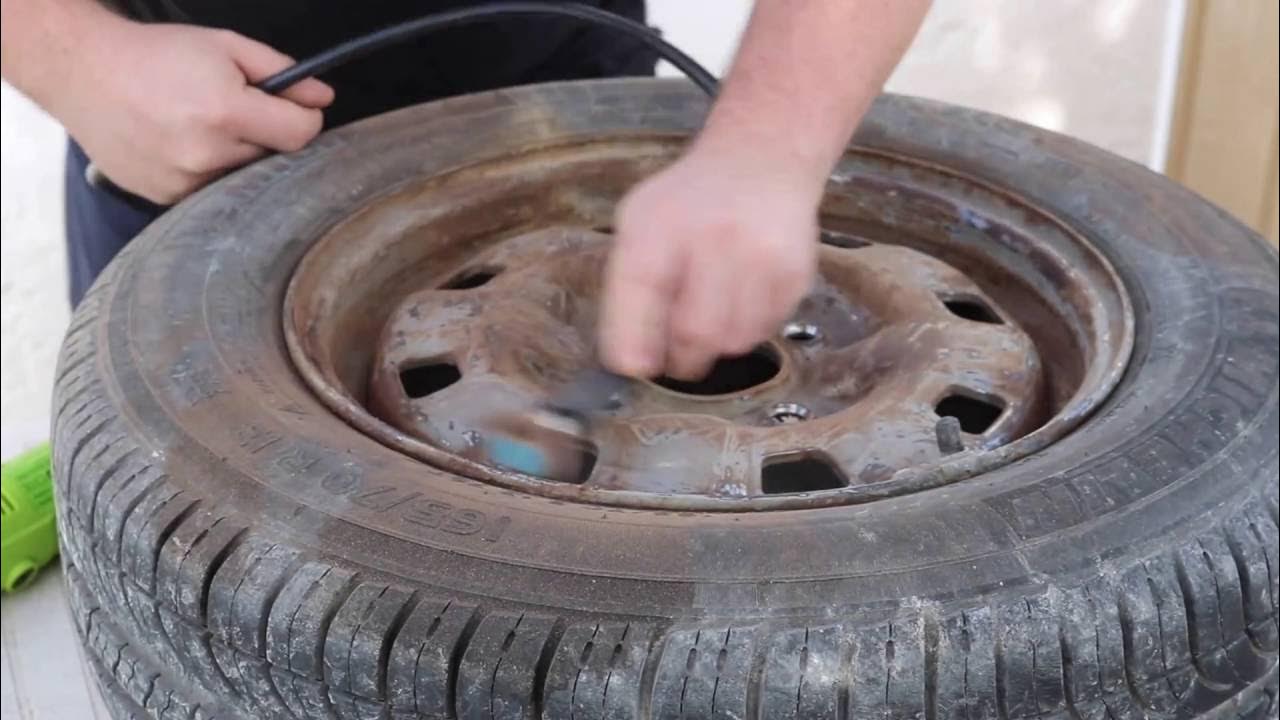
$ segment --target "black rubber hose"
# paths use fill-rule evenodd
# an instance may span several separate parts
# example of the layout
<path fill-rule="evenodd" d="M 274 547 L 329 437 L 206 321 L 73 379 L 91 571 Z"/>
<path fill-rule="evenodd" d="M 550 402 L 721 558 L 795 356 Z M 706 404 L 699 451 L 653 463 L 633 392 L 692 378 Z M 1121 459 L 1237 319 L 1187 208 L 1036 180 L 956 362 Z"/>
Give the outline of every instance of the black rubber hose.
<path fill-rule="evenodd" d="M 317 75 L 392 45 L 439 30 L 512 16 L 555 16 L 581 20 L 617 30 L 644 43 L 679 70 L 694 84 L 709 95 L 714 95 L 718 88 L 718 80 L 695 60 L 662 38 L 652 29 L 638 22 L 596 8 L 569 2 L 502 2 L 479 7 L 467 8 L 430 15 L 392 25 L 345 42 L 305 59 L 255 84 L 262 91 L 277 95 L 306 78 Z M 86 169 L 86 179 L 90 184 L 107 190 L 133 203 L 146 202 L 115 185 L 91 163 Z"/>
<path fill-rule="evenodd" d="M 649 27 L 627 18 L 596 8 L 569 2 L 503 2 L 439 13 L 407 21 L 378 30 L 340 44 L 303 60 L 257 84 L 258 88 L 268 93 L 279 94 L 294 84 L 310 76 L 317 75 L 386 47 L 438 30 L 492 20 L 499 16 L 536 15 L 566 17 L 590 22 L 617 30 L 645 43 L 689 78 L 692 82 L 709 95 L 715 94 L 719 83 L 714 76 L 689 56 L 663 39 Z"/>

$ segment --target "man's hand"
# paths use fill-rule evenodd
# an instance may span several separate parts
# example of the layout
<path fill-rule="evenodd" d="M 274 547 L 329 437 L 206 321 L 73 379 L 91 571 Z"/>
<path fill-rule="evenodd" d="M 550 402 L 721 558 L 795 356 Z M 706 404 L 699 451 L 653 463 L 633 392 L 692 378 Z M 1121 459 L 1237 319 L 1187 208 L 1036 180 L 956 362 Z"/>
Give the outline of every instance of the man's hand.
<path fill-rule="evenodd" d="M 757 0 L 741 47 L 701 133 L 684 156 L 671 167 L 640 184 L 620 203 L 615 222 L 618 237 L 607 266 L 599 341 L 602 361 L 617 373 L 645 378 L 664 373 L 682 379 L 698 379 L 719 356 L 745 353 L 775 332 L 812 283 L 817 249 L 816 214 L 825 182 L 856 126 L 909 43 L 928 6 L 928 0 Z"/>
<path fill-rule="evenodd" d="M 292 59 L 258 42 L 229 31 L 178 25 L 141 24 L 111 14 L 90 0 L 42 0 L 34 5 L 17 0 L 5 0 L 6 26 L 11 24 L 10 12 L 27 33 L 5 33 L 17 48 L 6 47 L 4 75 L 57 118 L 103 173 L 120 187 L 162 205 L 173 203 L 226 172 L 272 151 L 292 152 L 306 145 L 322 128 L 321 109 L 333 101 L 333 89 L 313 78 L 293 86 L 283 97 L 273 97 L 250 86 L 293 63 Z"/>
<path fill-rule="evenodd" d="M 744 354 L 779 328 L 811 285 L 817 249 L 816 211 L 821 185 L 815 188 L 812 179 L 790 177 L 758 164 L 749 152 L 696 148 L 672 166 L 637 186 L 619 207 L 616 219 L 617 240 L 606 270 L 601 329 L 603 362 L 619 373 L 643 377 L 665 373 L 675 378 L 691 380 L 701 378 L 719 356 Z"/>

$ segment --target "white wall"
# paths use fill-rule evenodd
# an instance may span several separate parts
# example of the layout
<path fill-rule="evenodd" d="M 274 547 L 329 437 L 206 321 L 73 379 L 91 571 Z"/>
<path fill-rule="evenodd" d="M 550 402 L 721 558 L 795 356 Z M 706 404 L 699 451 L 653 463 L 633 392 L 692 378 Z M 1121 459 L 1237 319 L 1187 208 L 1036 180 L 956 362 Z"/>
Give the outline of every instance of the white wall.
<path fill-rule="evenodd" d="M 46 434 L 54 362 L 69 315 L 62 245 L 62 210 L 61 187 L 64 136 L 55 122 L 6 84 L 0 90 L 0 291 L 0 452 L 4 457 Z"/>
<path fill-rule="evenodd" d="M 929 97 L 995 112 L 1082 138 L 1154 168 L 1162 169 L 1184 0 L 936 0 L 923 27 L 886 89 L 894 92 Z M 747 0 L 650 0 L 651 22 L 663 29 L 665 37 L 719 74 L 726 71 L 751 5 Z"/>
<path fill-rule="evenodd" d="M 997 112 L 1077 136 L 1158 169 L 1162 166 L 1184 0 L 937 0 L 922 31 L 888 86 L 891 91 L 932 97 Z M 56 351 L 67 319 L 61 236 L 61 137 L 56 125 L 8 86 L 3 88 L 1 125 L 3 144 L 0 207 L 3 220 L 0 271 L 2 404 L 0 414 L 6 456 L 14 444 L 45 432 Z M 745 0 L 650 0 L 652 23 L 662 27 L 667 38 L 719 73 L 726 68 L 751 4 Z"/>

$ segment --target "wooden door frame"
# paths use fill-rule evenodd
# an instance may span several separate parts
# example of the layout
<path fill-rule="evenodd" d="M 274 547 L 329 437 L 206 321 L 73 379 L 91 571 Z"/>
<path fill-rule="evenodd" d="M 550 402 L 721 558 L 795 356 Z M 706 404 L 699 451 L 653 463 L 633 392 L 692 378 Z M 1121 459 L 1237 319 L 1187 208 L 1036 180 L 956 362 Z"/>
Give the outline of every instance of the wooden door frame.
<path fill-rule="evenodd" d="M 1280 143 L 1277 105 L 1280 83 L 1280 55 L 1277 50 L 1280 33 L 1280 3 L 1275 0 L 1188 0 L 1166 174 L 1219 204 L 1277 244 L 1277 172 Z"/>

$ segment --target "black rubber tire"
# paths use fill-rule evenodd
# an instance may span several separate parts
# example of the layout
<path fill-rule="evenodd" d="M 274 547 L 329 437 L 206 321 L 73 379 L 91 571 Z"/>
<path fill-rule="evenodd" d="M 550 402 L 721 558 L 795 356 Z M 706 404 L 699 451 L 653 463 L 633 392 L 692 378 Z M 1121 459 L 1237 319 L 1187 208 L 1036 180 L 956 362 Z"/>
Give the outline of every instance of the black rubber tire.
<path fill-rule="evenodd" d="M 738 524 L 728 515 L 670 514 L 559 503 L 445 476 L 360 435 L 327 412 L 298 379 L 287 359 L 278 316 L 285 281 L 317 232 L 385 189 L 528 132 L 563 138 L 691 131 L 705 102 L 681 82 L 612 81 L 547 86 L 485 94 L 413 108 L 332 132 L 301 153 L 269 159 L 219 182 L 162 217 L 113 264 L 77 310 L 58 365 L 53 431 L 59 523 L 75 618 L 116 718 L 609 718 L 1276 718 L 1277 710 L 1278 287 L 1276 254 L 1257 235 L 1184 189 L 1097 149 L 996 117 L 916 100 L 884 97 L 856 136 L 856 144 L 919 156 L 1018 192 L 1086 234 L 1122 272 L 1136 305 L 1138 341 L 1128 373 L 1105 407 L 1069 437 L 1025 460 L 953 486 L 860 506 L 774 513 L 759 523 Z M 466 139 L 421 155 L 403 151 L 460 128 Z"/>

